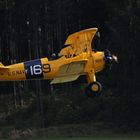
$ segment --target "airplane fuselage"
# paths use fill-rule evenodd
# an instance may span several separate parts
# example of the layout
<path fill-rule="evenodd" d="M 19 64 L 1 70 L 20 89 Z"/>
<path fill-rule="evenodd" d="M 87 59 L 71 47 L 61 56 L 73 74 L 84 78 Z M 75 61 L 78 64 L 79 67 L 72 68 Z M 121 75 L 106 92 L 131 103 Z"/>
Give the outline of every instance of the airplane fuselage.
<path fill-rule="evenodd" d="M 81 71 L 74 74 L 85 75 L 86 75 L 87 71 L 94 71 L 95 73 L 102 70 L 103 69 L 105 64 L 104 59 L 104 53 L 102 52 L 92 52 L 92 54 L 82 53 L 74 57 L 69 58 L 65 58 L 65 56 L 63 56 L 60 58 L 53 60 L 48 60 L 48 58 L 35 59 L 35 60 L 28 61 L 21 63 L 9 65 L 7 69 L 1 69 L 0 72 L 0 81 L 18 81 L 25 80 L 42 79 L 52 79 L 56 77 L 60 67 L 64 65 L 80 61 L 87 61 L 85 68 Z M 68 76 L 66 72 L 64 76 Z"/>

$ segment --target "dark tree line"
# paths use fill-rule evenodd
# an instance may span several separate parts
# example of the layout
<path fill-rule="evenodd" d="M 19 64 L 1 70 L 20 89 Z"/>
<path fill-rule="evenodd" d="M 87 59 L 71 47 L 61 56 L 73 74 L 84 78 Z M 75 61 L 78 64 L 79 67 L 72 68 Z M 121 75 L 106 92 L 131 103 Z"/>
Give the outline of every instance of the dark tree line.
<path fill-rule="evenodd" d="M 97 79 L 103 83 L 103 95 L 97 99 L 92 100 L 80 96 L 79 91 L 82 92 L 82 88 L 81 84 L 84 80 L 80 79 L 76 82 L 59 85 L 50 88 L 49 81 L 37 81 L 15 82 L 0 82 L 0 98 L 3 105 L 8 106 L 12 106 L 23 105 L 25 101 L 29 105 L 37 101 L 37 107 L 47 125 L 51 125 L 54 120 L 59 123 L 72 123 L 68 120 L 73 120 L 73 122 L 96 121 L 112 122 L 119 125 L 133 126 L 131 128 L 140 128 L 140 112 L 139 114 L 140 106 L 139 102 L 140 98 L 139 89 L 140 83 L 138 79 L 139 71 L 139 50 L 140 43 L 139 39 L 140 33 L 140 18 L 139 14 L 140 8 L 140 2 L 137 0 L 125 0 L 121 1 L 101 0 L 38 0 L 0 0 L 0 58 L 2 63 L 6 65 L 38 58 L 43 57 L 50 57 L 53 52 L 58 53 L 62 47 L 67 36 L 70 34 L 80 30 L 92 27 L 97 27 L 99 30 L 101 35 L 100 39 L 100 43 L 97 49 L 102 50 L 109 49 L 118 56 L 119 64 L 112 67 L 111 71 L 104 72 L 98 75 Z M 56 97 L 60 99 L 60 108 L 63 108 L 62 115 L 59 111 L 59 108 L 53 106 Z M 12 100 L 8 105 L 2 102 L 4 97 L 8 97 Z M 59 95 L 63 94 L 67 97 L 61 99 Z M 73 118 L 66 118 L 64 114 L 67 114 Z M 76 106 L 81 106 L 78 111 Z M 67 108 L 67 102 L 71 108 Z M 1 106 L 3 113 L 4 111 L 3 106 Z M 48 95 L 50 100 L 46 99 Z M 54 117 L 58 114 L 58 118 Z M 10 110 L 8 107 L 7 112 Z M 65 101 L 63 105 L 63 100 Z"/>

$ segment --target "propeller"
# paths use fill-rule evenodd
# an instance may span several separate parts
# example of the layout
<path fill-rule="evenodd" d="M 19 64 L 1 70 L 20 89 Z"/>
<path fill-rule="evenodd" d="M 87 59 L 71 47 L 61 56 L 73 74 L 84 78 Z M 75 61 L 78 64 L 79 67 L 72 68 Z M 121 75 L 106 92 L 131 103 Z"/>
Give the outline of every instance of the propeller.
<path fill-rule="evenodd" d="M 113 54 L 107 49 L 106 50 L 105 48 L 104 53 L 105 59 L 104 57 L 106 64 L 106 66 L 110 68 L 108 69 L 111 69 L 113 63 L 119 63 L 118 60 L 117 56 Z M 98 46 L 99 49 L 100 47 L 100 41 L 101 43 L 100 39 L 100 35 L 101 37 L 99 30 L 96 34 L 94 41 L 95 41 L 95 45 L 94 46 Z M 107 43 L 106 46 L 108 46 Z M 107 40 L 107 42 L 108 42 L 108 41 Z M 96 48 L 97 47 L 95 47 L 95 48 Z M 95 50 L 95 52 L 96 52 L 96 51 Z"/>
<path fill-rule="evenodd" d="M 118 63 L 118 59 L 117 56 L 116 56 L 109 51 L 110 50 L 106 50 L 104 51 L 105 59 L 104 57 L 106 64 L 106 66 L 109 67 L 110 70 L 112 67 L 113 62 L 114 63 Z"/>

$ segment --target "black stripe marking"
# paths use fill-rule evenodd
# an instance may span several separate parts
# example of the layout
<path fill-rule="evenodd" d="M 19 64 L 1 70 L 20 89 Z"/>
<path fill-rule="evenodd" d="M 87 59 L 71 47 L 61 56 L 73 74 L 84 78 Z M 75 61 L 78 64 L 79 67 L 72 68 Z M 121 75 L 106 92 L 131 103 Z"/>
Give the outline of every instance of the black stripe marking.
<path fill-rule="evenodd" d="M 26 75 L 26 79 L 42 79 L 43 77 L 43 73 L 41 61 L 40 59 L 37 59 L 35 60 L 24 62 L 25 73 Z"/>

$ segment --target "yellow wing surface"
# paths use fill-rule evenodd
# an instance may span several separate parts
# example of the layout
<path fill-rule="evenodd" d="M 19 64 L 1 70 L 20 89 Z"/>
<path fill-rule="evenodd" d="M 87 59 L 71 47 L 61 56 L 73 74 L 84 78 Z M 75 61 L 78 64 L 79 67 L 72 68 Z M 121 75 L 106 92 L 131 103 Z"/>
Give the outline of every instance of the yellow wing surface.
<path fill-rule="evenodd" d="M 82 61 L 74 62 L 67 64 L 61 66 L 58 71 L 56 75 L 56 79 L 55 77 L 51 82 L 51 84 L 61 83 L 73 81 L 77 79 L 78 79 L 79 76 L 83 74 L 85 66 L 85 64 L 87 61 L 88 60 L 84 60 Z"/>
<path fill-rule="evenodd" d="M 96 33 L 98 29 L 96 28 L 91 28 L 89 29 L 83 30 L 70 35 L 69 37 L 68 35 L 67 41 L 66 39 L 65 45 L 69 45 L 69 46 L 65 48 L 60 51 L 60 55 L 70 56 L 77 55 L 83 52 L 90 52 L 92 50 L 91 45 L 92 40 Z"/>

